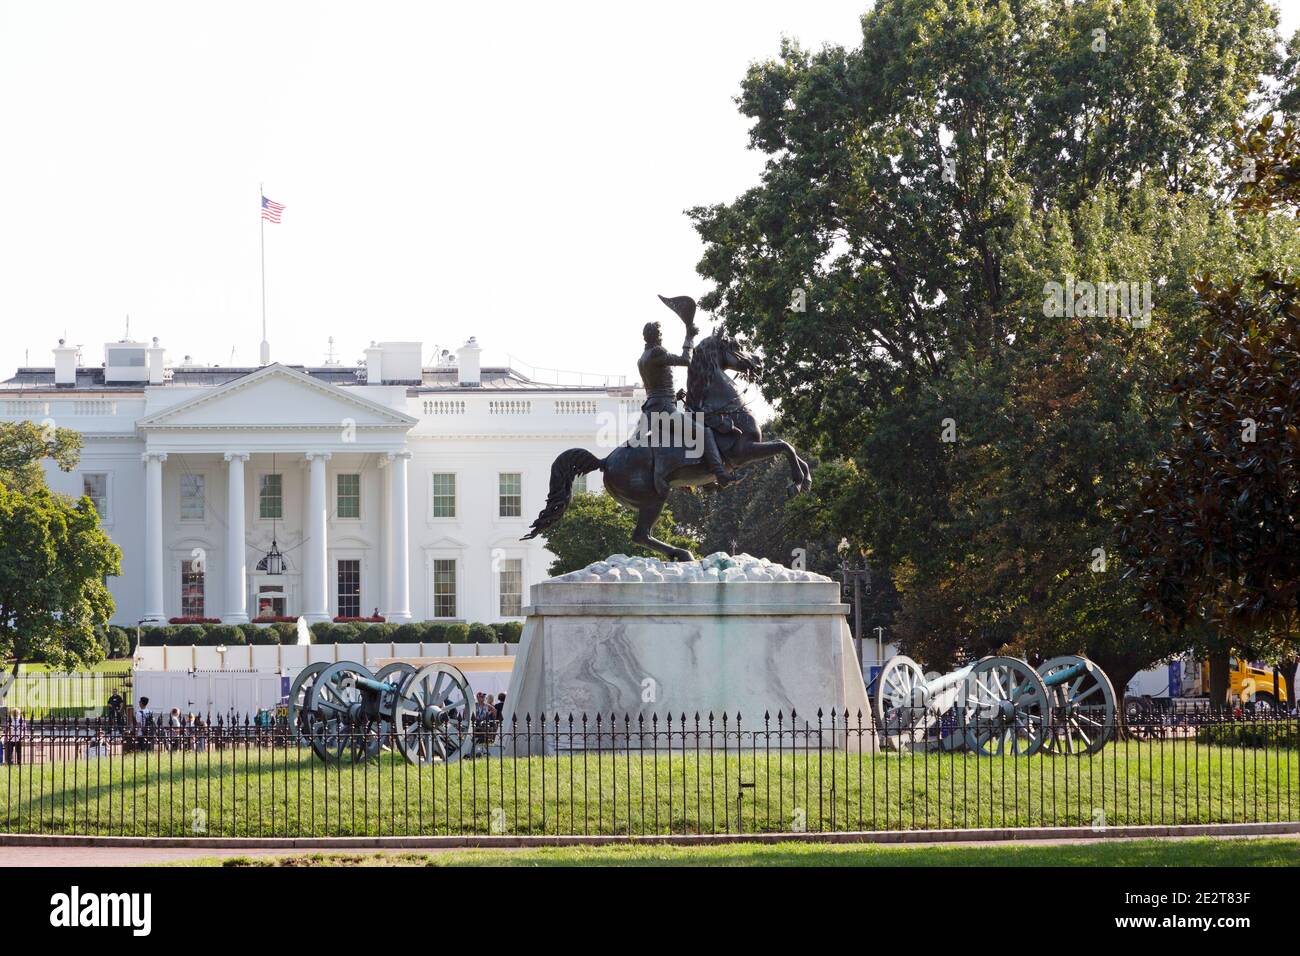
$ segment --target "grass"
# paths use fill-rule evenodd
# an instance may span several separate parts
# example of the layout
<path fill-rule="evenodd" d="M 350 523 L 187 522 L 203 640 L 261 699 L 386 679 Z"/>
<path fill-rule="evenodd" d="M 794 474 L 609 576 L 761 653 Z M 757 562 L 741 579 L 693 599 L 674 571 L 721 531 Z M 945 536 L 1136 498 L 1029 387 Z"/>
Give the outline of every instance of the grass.
<path fill-rule="evenodd" d="M 1300 839 L 1258 839 L 1240 840 L 1197 839 L 1116 841 L 1045 845 L 1023 844 L 968 846 L 887 846 L 864 844 L 783 843 L 697 846 L 620 845 L 604 847 L 555 847 L 508 850 L 453 850 L 433 852 L 335 853 L 261 857 L 208 858 L 172 865 L 240 867 L 361 867 L 406 866 L 435 867 L 470 866 L 536 867 L 603 866 L 788 866 L 901 867 L 1036 866 L 1071 867 L 1121 866 L 1130 867 L 1249 866 L 1300 867 Z"/>
<path fill-rule="evenodd" d="M 1223 747 L 1182 740 L 1113 743 L 1097 756 L 980 757 L 967 755 L 750 754 L 599 755 L 476 760 L 416 769 L 390 753 L 359 767 L 324 766 L 306 751 L 256 748 L 140 754 L 0 767 L 0 831 L 121 835 L 305 836 L 415 834 L 697 833 L 1167 824 L 1300 820 L 1300 753 Z"/>
<path fill-rule="evenodd" d="M 132 662 L 130 658 L 119 658 L 117 659 L 107 659 L 86 667 L 79 668 L 77 672 L 98 673 L 130 673 Z M 35 674 L 55 672 L 65 673 L 61 669 L 42 663 L 24 663 L 19 666 L 19 674 Z M 6 665 L 8 670 L 12 670 L 12 661 Z"/>
<path fill-rule="evenodd" d="M 4 702 L 7 706 L 20 707 L 27 718 L 45 718 L 82 719 L 101 716 L 111 693 L 116 690 L 129 697 L 129 692 L 121 679 L 130 673 L 130 660 L 104 660 L 91 667 L 74 672 L 71 677 L 48 677 L 53 673 L 66 673 L 53 670 L 47 664 L 21 664 L 17 680 L 5 690 Z M 11 662 L 4 672 L 6 676 L 13 670 Z"/>

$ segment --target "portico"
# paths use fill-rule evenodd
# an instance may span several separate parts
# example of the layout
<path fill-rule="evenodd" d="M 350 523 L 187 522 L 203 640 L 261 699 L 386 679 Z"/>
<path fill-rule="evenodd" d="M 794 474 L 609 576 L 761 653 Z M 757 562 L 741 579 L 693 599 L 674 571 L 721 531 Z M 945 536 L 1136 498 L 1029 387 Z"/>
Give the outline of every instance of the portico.
<path fill-rule="evenodd" d="M 297 369 L 271 364 L 200 396 L 151 413 L 138 422 L 145 439 L 144 620 L 164 623 L 169 617 L 219 617 L 224 623 L 244 623 L 259 616 L 304 616 L 310 623 L 342 616 L 369 616 L 376 608 L 390 621 L 410 620 L 407 460 L 407 433 L 417 420 L 399 410 L 316 379 Z M 284 569 L 268 566 L 265 559 L 273 546 L 284 555 Z M 171 541 L 164 541 L 164 527 L 182 529 Z"/>

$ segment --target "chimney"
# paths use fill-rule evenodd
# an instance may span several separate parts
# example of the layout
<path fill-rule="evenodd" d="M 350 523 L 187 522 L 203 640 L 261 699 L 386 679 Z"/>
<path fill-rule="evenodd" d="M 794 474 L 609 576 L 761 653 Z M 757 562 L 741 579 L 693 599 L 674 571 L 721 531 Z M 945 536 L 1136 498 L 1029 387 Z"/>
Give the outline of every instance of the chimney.
<path fill-rule="evenodd" d="M 55 386 L 71 387 L 75 386 L 78 361 L 78 349 L 73 346 L 67 346 L 64 339 L 59 339 L 58 346 L 53 350 L 55 358 Z"/>
<path fill-rule="evenodd" d="M 368 385 L 383 385 L 382 372 L 382 361 L 383 349 L 373 341 L 365 351 L 366 381 Z"/>
<path fill-rule="evenodd" d="M 147 351 L 148 381 L 150 385 L 162 385 L 164 381 L 165 350 L 160 346 L 158 337 L 153 337 L 151 346 Z"/>
<path fill-rule="evenodd" d="M 480 356 L 481 350 L 475 337 L 471 337 L 466 343 L 457 350 L 457 364 L 459 376 L 458 380 L 461 386 L 479 387 L 481 383 Z"/>

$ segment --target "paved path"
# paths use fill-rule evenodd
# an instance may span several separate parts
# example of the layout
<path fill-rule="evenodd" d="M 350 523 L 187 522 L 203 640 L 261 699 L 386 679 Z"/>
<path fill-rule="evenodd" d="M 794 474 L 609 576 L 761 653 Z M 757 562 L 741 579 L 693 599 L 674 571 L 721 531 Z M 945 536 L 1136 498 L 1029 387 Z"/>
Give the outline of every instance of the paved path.
<path fill-rule="evenodd" d="M 320 848 L 304 849 L 272 848 L 104 847 L 57 846 L 53 847 L 0 847 L 0 867 L 105 867 L 160 864 L 207 858 L 255 857 L 260 858 L 342 853 L 349 854 L 403 853 L 434 854 L 449 852 L 464 848 Z M 995 847 L 1013 845 L 1031 846 L 1099 843 L 1096 839 L 1055 838 L 1035 840 L 950 841 L 915 844 L 862 844 L 866 846 L 910 847 L 920 850 L 926 847 Z M 1107 839 L 1104 843 L 1127 842 L 1137 839 L 1158 839 L 1172 841 L 1206 837 L 1128 837 Z M 1300 839 L 1282 835 L 1233 835 L 1232 840 L 1253 839 Z"/>
<path fill-rule="evenodd" d="M 0 867 L 106 867 L 137 865 L 152 865 L 206 858 L 302 856 L 317 853 L 346 853 L 350 854 L 396 852 L 402 851 L 376 849 L 298 850 L 279 848 L 256 848 L 252 849 L 220 848 L 83 847 L 60 846 L 56 847 L 0 847 Z M 435 849 L 420 849 L 420 853 L 445 852 Z"/>

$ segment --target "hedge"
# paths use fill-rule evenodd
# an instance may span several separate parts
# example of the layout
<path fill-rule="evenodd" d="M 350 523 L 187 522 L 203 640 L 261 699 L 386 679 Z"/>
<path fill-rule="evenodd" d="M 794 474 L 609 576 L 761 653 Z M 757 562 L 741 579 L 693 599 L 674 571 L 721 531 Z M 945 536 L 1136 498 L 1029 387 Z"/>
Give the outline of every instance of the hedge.
<path fill-rule="evenodd" d="M 1300 727 L 1293 721 L 1265 718 L 1258 721 L 1248 721 L 1227 725 L 1218 724 L 1199 728 L 1196 737 L 1198 743 L 1232 747 L 1280 749 L 1300 749 Z"/>
<path fill-rule="evenodd" d="M 518 643 L 523 625 L 519 622 L 480 623 L 408 622 L 403 624 L 358 622 L 340 623 L 328 621 L 309 625 L 313 644 L 363 643 Z M 196 624 L 164 625 L 141 628 L 141 646 L 208 646 L 252 644 L 257 645 L 294 645 L 297 641 L 296 623 L 279 622 L 265 625 Z M 130 632 L 119 627 L 111 627 L 101 637 L 106 649 L 115 648 L 112 656 L 128 656 L 133 639 Z"/>

